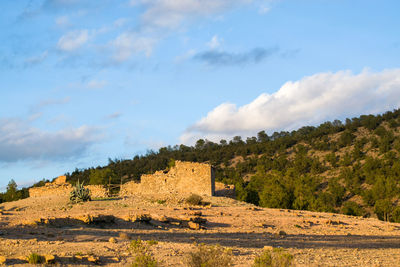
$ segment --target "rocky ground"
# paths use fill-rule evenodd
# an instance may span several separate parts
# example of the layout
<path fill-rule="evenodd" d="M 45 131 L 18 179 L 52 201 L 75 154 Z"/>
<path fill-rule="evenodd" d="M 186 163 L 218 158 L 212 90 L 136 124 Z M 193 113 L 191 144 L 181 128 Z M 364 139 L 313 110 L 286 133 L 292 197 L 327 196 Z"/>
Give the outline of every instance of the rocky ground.
<path fill-rule="evenodd" d="M 7 265 L 27 265 L 25 258 L 31 253 L 54 256 L 56 264 L 74 266 L 91 265 L 128 266 L 134 259 L 129 250 L 130 241 L 138 239 L 158 241 L 149 249 L 162 266 L 186 266 L 188 253 L 196 247 L 194 243 L 217 244 L 232 249 L 234 266 L 251 266 L 255 257 L 268 247 L 283 247 L 294 256 L 294 266 L 400 266 L 400 224 L 382 222 L 376 219 L 347 216 L 327 213 L 259 208 L 227 198 L 219 197 L 210 197 L 204 200 L 209 205 L 201 206 L 191 206 L 178 199 L 131 197 L 116 199 L 101 199 L 81 204 L 70 204 L 66 197 L 41 197 L 0 204 L 0 259 Z"/>

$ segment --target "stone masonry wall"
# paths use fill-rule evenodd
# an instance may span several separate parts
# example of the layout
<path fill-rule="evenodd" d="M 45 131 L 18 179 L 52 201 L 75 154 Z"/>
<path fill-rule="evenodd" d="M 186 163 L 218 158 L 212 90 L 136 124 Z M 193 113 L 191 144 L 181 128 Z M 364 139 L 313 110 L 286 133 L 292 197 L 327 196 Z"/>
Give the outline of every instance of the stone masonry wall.
<path fill-rule="evenodd" d="M 121 186 L 120 196 L 140 194 L 174 194 L 186 195 L 191 193 L 211 196 L 215 194 L 215 178 L 214 171 L 211 165 L 207 164 L 176 161 L 174 166 L 168 172 L 162 171 L 155 172 L 154 174 L 148 175 L 141 175 L 141 183 L 129 182 Z"/>
<path fill-rule="evenodd" d="M 50 183 L 46 183 L 45 186 L 32 188 L 29 189 L 29 197 L 55 196 L 69 196 L 72 189 L 72 185 L 66 182 L 66 176 L 59 176 L 54 182 Z M 101 185 L 89 185 L 85 188 L 89 188 L 92 198 L 99 198 L 108 196 L 107 191 L 105 187 Z"/>
<path fill-rule="evenodd" d="M 91 198 L 101 198 L 108 197 L 108 195 L 107 188 L 105 186 L 101 185 L 86 185 L 88 186 L 84 186 L 89 189 L 91 194 Z"/>

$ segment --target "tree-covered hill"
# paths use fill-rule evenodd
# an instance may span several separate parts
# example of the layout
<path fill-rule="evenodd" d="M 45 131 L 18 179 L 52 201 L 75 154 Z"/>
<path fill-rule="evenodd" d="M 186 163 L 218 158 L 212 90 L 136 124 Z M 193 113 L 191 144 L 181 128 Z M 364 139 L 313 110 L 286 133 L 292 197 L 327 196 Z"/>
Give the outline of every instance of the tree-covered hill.
<path fill-rule="evenodd" d="M 166 168 L 171 159 L 199 162 L 208 162 L 216 166 L 216 180 L 235 185 L 238 199 L 266 207 L 335 212 L 363 216 L 378 216 L 381 220 L 400 221 L 400 207 L 398 202 L 400 195 L 400 109 L 377 115 L 366 115 L 341 121 L 325 122 L 317 127 L 307 126 L 291 132 L 278 132 L 268 135 L 263 131 L 259 132 L 256 137 L 249 137 L 245 140 L 236 135 L 231 141 L 221 140 L 218 144 L 200 138 L 193 147 L 184 145 L 161 148 L 157 151 L 149 151 L 146 155 L 138 156 L 128 160 L 110 159 L 108 166 L 78 170 L 67 174 L 68 181 L 72 183 L 78 180 L 93 184 L 117 184 L 140 179 L 141 174 L 149 173 Z"/>

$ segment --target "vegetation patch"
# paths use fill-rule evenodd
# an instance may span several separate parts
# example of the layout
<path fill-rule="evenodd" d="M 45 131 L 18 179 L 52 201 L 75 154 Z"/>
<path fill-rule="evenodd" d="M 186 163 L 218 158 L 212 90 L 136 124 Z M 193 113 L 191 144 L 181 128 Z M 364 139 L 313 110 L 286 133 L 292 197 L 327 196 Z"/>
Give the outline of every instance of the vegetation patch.
<path fill-rule="evenodd" d="M 195 194 L 191 194 L 190 196 L 186 198 L 185 202 L 190 205 L 202 205 L 203 198 L 199 195 Z"/>
<path fill-rule="evenodd" d="M 82 202 L 90 201 L 91 199 L 90 191 L 89 189 L 84 187 L 82 182 L 82 184 L 81 185 L 79 181 L 78 181 L 74 187 L 70 194 L 70 201 L 75 203 Z"/>
<path fill-rule="evenodd" d="M 233 264 L 232 254 L 232 250 L 224 248 L 219 245 L 213 246 L 208 246 L 204 244 L 198 244 L 200 245 L 195 244 L 196 248 L 191 252 L 188 255 L 187 259 L 187 263 L 189 267 L 202 267 L 206 266 L 209 267 L 232 266 Z"/>
<path fill-rule="evenodd" d="M 134 260 L 131 265 L 133 267 L 155 267 L 159 266 L 159 264 L 150 251 L 150 247 L 155 244 L 156 241 L 152 242 L 144 242 L 140 239 L 136 239 L 138 240 L 133 240 L 130 245 L 130 251 L 133 256 L 134 256 Z"/>
<path fill-rule="evenodd" d="M 262 253 L 262 254 L 255 258 L 254 262 L 253 267 L 286 267 L 293 266 L 293 255 L 292 255 L 281 248 L 273 248 L 272 250 L 270 249 L 265 249 Z"/>
<path fill-rule="evenodd" d="M 45 257 L 35 253 L 31 253 L 28 257 L 28 259 L 27 259 L 30 264 L 41 264 L 45 263 Z"/>

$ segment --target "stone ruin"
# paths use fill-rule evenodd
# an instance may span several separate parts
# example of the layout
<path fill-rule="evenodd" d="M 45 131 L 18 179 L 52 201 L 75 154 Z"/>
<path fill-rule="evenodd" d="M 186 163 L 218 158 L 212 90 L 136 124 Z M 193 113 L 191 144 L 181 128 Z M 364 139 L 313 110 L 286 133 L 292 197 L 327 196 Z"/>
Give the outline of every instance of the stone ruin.
<path fill-rule="evenodd" d="M 213 167 L 209 164 L 188 162 L 176 161 L 174 166 L 170 170 L 158 171 L 153 174 L 148 174 L 142 175 L 140 183 L 134 181 L 121 185 L 120 196 L 137 195 L 135 194 L 148 195 L 153 195 L 178 194 L 184 196 L 190 194 L 194 194 L 211 196 L 215 196 L 215 176 Z"/>
<path fill-rule="evenodd" d="M 191 194 L 195 194 L 209 196 L 218 196 L 235 197 L 235 189 L 233 185 L 225 185 L 221 183 L 215 183 L 214 169 L 210 164 L 176 161 L 174 166 L 170 170 L 158 171 L 153 174 L 146 174 L 141 176 L 141 182 L 132 181 L 125 184 L 121 185 L 119 196 L 144 195 L 178 195 L 185 197 Z M 66 182 L 66 176 L 60 176 L 51 183 L 46 183 L 45 186 L 29 188 L 29 197 L 56 196 L 68 196 L 72 190 L 72 185 Z M 102 185 L 87 185 L 91 193 L 92 198 L 101 198 L 108 197 L 108 191 L 106 187 Z"/>
<path fill-rule="evenodd" d="M 66 182 L 66 176 L 60 176 L 51 183 L 47 183 L 41 187 L 37 187 L 29 188 L 29 196 L 32 197 L 55 196 L 68 196 L 72 190 L 72 185 Z M 107 197 L 108 195 L 107 189 L 101 185 L 88 185 L 84 187 L 89 189 L 91 193 L 92 198 L 98 198 Z"/>

